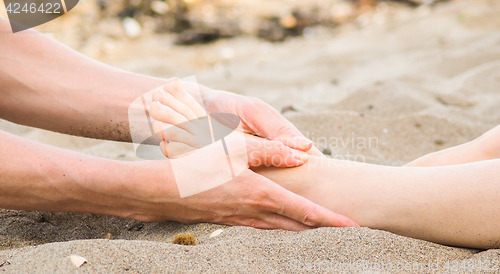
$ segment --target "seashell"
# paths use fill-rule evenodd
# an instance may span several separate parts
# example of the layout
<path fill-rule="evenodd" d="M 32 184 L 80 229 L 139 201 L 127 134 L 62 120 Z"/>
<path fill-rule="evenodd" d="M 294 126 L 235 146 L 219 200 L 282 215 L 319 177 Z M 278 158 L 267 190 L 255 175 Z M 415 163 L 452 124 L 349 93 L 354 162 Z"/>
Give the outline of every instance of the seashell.
<path fill-rule="evenodd" d="M 69 256 L 71 263 L 77 267 L 78 268 L 87 263 L 87 260 L 84 258 L 80 256 L 74 255 L 70 255 L 72 256 Z"/>
<path fill-rule="evenodd" d="M 218 229 L 216 230 L 210 234 L 209 238 L 211 238 L 215 237 L 219 235 L 223 232 L 223 229 Z"/>

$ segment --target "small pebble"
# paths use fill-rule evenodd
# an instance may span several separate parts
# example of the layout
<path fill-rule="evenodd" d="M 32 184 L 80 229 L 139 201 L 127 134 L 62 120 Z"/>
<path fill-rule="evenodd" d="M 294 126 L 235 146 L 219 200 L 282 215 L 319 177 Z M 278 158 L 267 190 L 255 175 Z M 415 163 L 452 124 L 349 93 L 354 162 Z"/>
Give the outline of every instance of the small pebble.
<path fill-rule="evenodd" d="M 166 14 L 169 10 L 169 6 L 166 2 L 162 1 L 155 1 L 151 2 L 151 10 L 158 14 L 162 15 Z"/>
<path fill-rule="evenodd" d="M 288 15 L 280 19 L 280 23 L 282 27 L 289 29 L 293 28 L 297 25 L 297 21 L 296 17 L 292 15 Z"/>
<path fill-rule="evenodd" d="M 295 112 L 299 111 L 292 106 L 293 105 L 289 105 L 284 107 L 281 109 L 281 112 L 282 114 L 288 112 Z"/>
<path fill-rule="evenodd" d="M 133 18 L 129 17 L 125 17 L 127 18 L 124 18 L 122 23 L 125 30 L 126 35 L 131 38 L 136 38 L 140 36 L 142 32 L 142 28 L 139 22 Z"/>
<path fill-rule="evenodd" d="M 436 141 L 435 139 L 435 144 L 438 145 L 444 145 L 445 142 L 443 140 L 439 139 L 437 139 Z"/>

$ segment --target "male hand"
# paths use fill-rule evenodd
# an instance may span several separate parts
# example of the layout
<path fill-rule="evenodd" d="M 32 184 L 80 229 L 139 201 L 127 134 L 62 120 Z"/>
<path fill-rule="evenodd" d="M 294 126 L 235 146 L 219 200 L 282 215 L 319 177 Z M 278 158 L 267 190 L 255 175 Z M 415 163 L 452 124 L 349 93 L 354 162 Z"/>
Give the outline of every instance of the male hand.
<path fill-rule="evenodd" d="M 259 99 L 240 95 L 224 91 L 212 90 L 200 85 L 204 100 L 205 107 L 209 113 L 230 113 L 236 115 L 242 120 L 245 133 L 256 134 L 261 137 L 279 141 L 292 148 L 307 152 L 312 155 L 325 157 L 318 149 L 313 146 L 313 142 L 305 137 L 296 127 L 281 115 L 278 111 Z"/>
<path fill-rule="evenodd" d="M 335 213 L 287 190 L 266 178 L 247 169 L 233 180 L 218 187 L 193 196 L 181 199 L 180 203 L 182 214 L 181 221 L 189 223 L 198 222 L 207 222 L 247 226 L 264 229 L 281 229 L 299 231 L 319 227 L 341 227 L 358 226 L 355 222 L 344 216 Z"/>
<path fill-rule="evenodd" d="M 342 227 L 359 226 L 355 222 L 344 216 L 337 214 L 302 197 L 289 191 L 268 179 L 247 169 L 234 179 L 213 189 L 184 198 L 180 198 L 176 192 L 175 183 L 173 186 L 166 183 L 165 171 L 168 167 L 168 161 L 149 161 L 137 163 L 152 171 L 156 170 L 155 174 L 161 175 L 157 180 L 150 180 L 148 187 L 144 188 L 144 182 L 137 182 L 140 188 L 148 192 L 144 199 L 140 202 L 136 200 L 134 207 L 135 214 L 129 217 L 144 221 L 172 220 L 188 224 L 203 222 L 245 226 L 264 229 L 281 229 L 299 231 L 319 227 Z"/>
<path fill-rule="evenodd" d="M 322 226 L 358 226 L 355 222 L 344 216 L 337 214 L 285 189 L 272 181 L 248 169 L 250 166 L 271 165 L 279 167 L 290 167 L 302 165 L 308 156 L 303 151 L 288 147 L 284 143 L 307 150 L 313 144 L 295 131 L 295 127 L 286 127 L 287 121 L 277 113 L 268 112 L 277 119 L 266 125 L 281 125 L 283 134 L 275 135 L 275 139 L 285 140 L 285 143 L 257 138 L 234 139 L 227 142 L 228 150 L 233 152 L 230 157 L 234 170 L 241 170 L 233 179 L 213 188 L 176 200 L 175 211 L 160 211 L 158 215 L 148 216 L 148 220 L 172 219 L 186 223 L 207 222 L 249 226 L 259 228 L 273 229 L 302 230 Z M 196 188 L 205 183 L 206 178 L 212 179 L 223 174 L 228 165 L 223 158 L 216 160 L 217 146 L 211 145 L 205 147 L 203 140 L 208 138 L 196 119 L 205 114 L 189 96 L 184 96 L 182 84 L 178 83 L 171 87 L 167 84 L 163 89 L 154 93 L 150 113 L 158 121 L 155 125 L 155 132 L 165 140 L 160 146 L 164 154 L 170 158 L 176 144 L 182 143 L 191 152 L 165 162 L 165 171 L 172 170 L 173 161 L 181 161 L 185 163 L 177 166 L 184 166 L 190 177 L 197 179 L 188 181 L 191 188 Z M 258 108 L 273 109 L 263 103 L 250 98 L 228 95 L 225 99 L 245 100 L 256 104 Z M 213 112 L 232 113 L 227 107 L 235 106 L 235 102 L 226 102 Z M 255 132 L 246 122 L 245 131 Z M 168 212 L 170 216 L 162 216 L 163 212 Z M 302 145 L 300 140 L 306 140 Z M 186 187 L 182 184 L 179 189 Z M 218 121 L 213 120 L 212 125 Z M 262 125 L 254 129 L 258 130 Z"/>

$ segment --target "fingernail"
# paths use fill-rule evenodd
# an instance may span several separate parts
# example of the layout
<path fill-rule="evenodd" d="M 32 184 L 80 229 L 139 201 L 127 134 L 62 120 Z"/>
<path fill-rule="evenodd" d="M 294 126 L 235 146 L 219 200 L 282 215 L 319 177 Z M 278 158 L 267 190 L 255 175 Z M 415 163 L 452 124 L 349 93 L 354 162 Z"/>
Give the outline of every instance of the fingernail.
<path fill-rule="evenodd" d="M 303 163 L 308 159 L 309 155 L 306 153 L 302 151 L 294 149 L 290 149 L 292 150 L 292 154 L 294 158 L 302 162 Z"/>

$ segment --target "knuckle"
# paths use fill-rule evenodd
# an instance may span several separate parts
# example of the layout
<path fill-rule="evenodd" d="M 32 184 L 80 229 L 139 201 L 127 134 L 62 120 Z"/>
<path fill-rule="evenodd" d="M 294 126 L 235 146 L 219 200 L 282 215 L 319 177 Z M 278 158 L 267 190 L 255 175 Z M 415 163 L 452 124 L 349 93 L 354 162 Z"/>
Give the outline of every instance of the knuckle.
<path fill-rule="evenodd" d="M 155 90 L 152 95 L 152 101 L 160 101 L 160 100 L 162 97 L 161 91 L 159 90 Z"/>
<path fill-rule="evenodd" d="M 309 213 L 307 212 L 306 212 L 302 214 L 301 218 L 301 222 L 304 224 L 312 223 L 311 222 L 311 217 Z"/>
<path fill-rule="evenodd" d="M 316 219 L 315 220 L 314 215 L 307 211 L 305 211 L 302 215 L 300 221 L 304 224 L 309 226 L 313 226 L 317 224 Z"/>
<path fill-rule="evenodd" d="M 285 137 L 293 135 L 292 132 L 292 130 L 287 126 L 279 122 L 274 126 L 274 131 L 273 131 L 277 138 L 278 137 Z"/>

